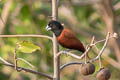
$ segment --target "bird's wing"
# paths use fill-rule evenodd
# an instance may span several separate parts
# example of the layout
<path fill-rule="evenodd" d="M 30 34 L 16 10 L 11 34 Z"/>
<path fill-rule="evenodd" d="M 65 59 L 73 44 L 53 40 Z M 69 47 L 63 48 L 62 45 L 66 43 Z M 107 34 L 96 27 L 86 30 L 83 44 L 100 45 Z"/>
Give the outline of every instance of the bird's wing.
<path fill-rule="evenodd" d="M 71 31 L 67 29 L 65 29 L 64 32 L 64 36 L 67 38 L 72 39 L 76 39 L 76 38 L 75 34 Z"/>

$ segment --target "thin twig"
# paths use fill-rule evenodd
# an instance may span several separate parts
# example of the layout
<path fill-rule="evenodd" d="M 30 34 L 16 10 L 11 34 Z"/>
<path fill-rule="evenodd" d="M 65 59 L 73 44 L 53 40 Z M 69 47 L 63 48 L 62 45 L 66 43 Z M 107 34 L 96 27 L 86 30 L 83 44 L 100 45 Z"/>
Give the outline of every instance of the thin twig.
<path fill-rule="evenodd" d="M 19 71 L 17 68 L 17 56 L 16 51 L 17 53 L 17 46 L 14 51 L 14 58 L 15 70 Z"/>
<path fill-rule="evenodd" d="M 107 56 L 103 55 L 104 59 L 105 57 L 107 62 L 108 62 L 113 66 L 118 69 L 120 69 L 120 64 L 116 62 L 116 61 L 111 58 Z M 60 67 L 60 70 L 62 70 L 66 67 L 73 65 L 78 65 L 85 64 L 85 62 L 72 62 L 64 64 Z"/>
<path fill-rule="evenodd" d="M 92 44 L 94 44 L 95 37 L 93 36 L 90 44 L 87 48 L 88 50 L 84 53 L 85 55 L 85 65 L 87 62 L 87 58 L 89 50 L 93 47 Z"/>
<path fill-rule="evenodd" d="M 19 71 L 23 71 L 35 74 L 46 77 L 47 78 L 51 80 L 53 80 L 53 77 L 47 74 L 40 72 L 29 69 L 21 67 L 17 67 L 17 68 Z M 0 60 L 4 63 L 0 63 L 0 64 L 12 67 L 12 68 L 16 68 L 14 67 L 16 66 L 8 62 L 1 57 L 0 56 Z"/>
<path fill-rule="evenodd" d="M 83 62 L 69 62 L 71 63 L 67 63 L 61 66 L 60 69 L 61 70 L 70 65 L 80 65 L 85 63 Z"/>
<path fill-rule="evenodd" d="M 36 35 L 30 34 L 26 35 L 22 34 L 24 35 L 0 35 L 0 37 L 7 37 L 5 38 L 14 37 L 32 37 L 41 38 L 39 37 L 46 38 L 52 40 L 53 40 L 53 38 L 49 36 L 43 35 Z"/>
<path fill-rule="evenodd" d="M 29 69 L 16 66 L 15 65 L 8 62 L 4 59 L 1 57 L 0 56 L 0 61 L 4 62 L 2 63 L 0 63 L 0 64 L 12 67 L 13 68 L 17 67 L 15 68 L 19 71 L 23 71 L 35 74 L 46 77 L 47 78 L 51 80 L 53 80 L 53 77 L 47 74 L 40 72 Z"/>
<path fill-rule="evenodd" d="M 12 64 L 8 62 L 1 57 L 0 58 L 0 59 L 3 63 L 11 65 Z"/>
<path fill-rule="evenodd" d="M 102 42 L 106 41 L 106 39 L 105 39 L 98 41 L 93 44 L 94 45 L 95 45 Z M 110 36 L 112 37 L 109 37 L 109 39 L 114 38 L 114 36 Z"/>
<path fill-rule="evenodd" d="M 33 68 L 35 68 L 35 66 L 34 66 L 30 63 L 24 59 L 20 58 L 17 58 L 17 60 L 20 60 L 24 62 Z"/>
<path fill-rule="evenodd" d="M 40 72 L 29 69 L 21 67 L 17 67 L 19 70 L 31 73 L 35 74 L 46 77 L 47 78 L 51 80 L 53 80 L 52 76 L 49 75 L 42 72 Z M 0 64 L 12 67 L 12 68 L 16 67 L 12 64 L 8 64 L 0 63 Z"/>
<path fill-rule="evenodd" d="M 102 54 L 104 50 L 107 45 L 110 35 L 109 31 L 106 37 L 106 40 L 104 44 L 97 57 L 89 61 L 91 62 L 96 61 L 98 58 L 99 60 L 99 58 Z"/>

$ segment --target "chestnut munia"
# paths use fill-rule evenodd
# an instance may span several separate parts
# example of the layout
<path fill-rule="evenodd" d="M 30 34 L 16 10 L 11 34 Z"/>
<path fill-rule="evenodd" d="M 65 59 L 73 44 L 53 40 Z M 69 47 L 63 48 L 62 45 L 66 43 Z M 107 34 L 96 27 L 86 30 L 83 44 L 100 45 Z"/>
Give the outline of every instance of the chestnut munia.
<path fill-rule="evenodd" d="M 62 46 L 69 49 L 72 49 L 80 51 L 83 53 L 85 52 L 85 49 L 82 43 L 81 42 L 75 35 L 72 31 L 63 27 L 60 22 L 52 20 L 53 21 L 50 21 L 46 28 L 48 32 L 48 30 L 50 30 L 54 33 L 57 38 L 58 43 Z"/>

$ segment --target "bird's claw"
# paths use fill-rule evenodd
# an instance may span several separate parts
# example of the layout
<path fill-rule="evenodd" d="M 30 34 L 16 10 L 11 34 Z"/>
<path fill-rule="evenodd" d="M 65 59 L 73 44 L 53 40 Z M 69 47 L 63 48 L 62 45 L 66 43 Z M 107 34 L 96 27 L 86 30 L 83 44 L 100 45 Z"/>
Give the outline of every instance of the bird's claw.
<path fill-rule="evenodd" d="M 71 51 L 71 49 L 67 49 L 63 51 L 66 55 L 67 56 L 69 55 L 67 53 Z"/>

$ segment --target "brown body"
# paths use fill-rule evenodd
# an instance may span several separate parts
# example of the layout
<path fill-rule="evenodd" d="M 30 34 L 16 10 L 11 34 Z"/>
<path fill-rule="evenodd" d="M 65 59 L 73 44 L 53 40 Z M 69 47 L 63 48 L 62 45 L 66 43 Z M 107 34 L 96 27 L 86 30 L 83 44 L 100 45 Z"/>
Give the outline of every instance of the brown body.
<path fill-rule="evenodd" d="M 68 29 L 63 29 L 61 33 L 57 38 L 58 42 L 59 42 L 59 44 L 66 48 L 77 50 L 82 51 L 80 52 L 85 52 L 85 49 L 83 45 L 80 41 L 75 35 L 73 32 Z"/>

